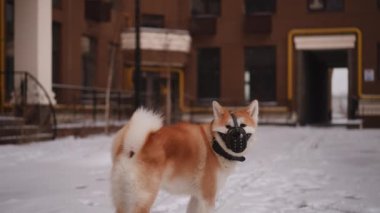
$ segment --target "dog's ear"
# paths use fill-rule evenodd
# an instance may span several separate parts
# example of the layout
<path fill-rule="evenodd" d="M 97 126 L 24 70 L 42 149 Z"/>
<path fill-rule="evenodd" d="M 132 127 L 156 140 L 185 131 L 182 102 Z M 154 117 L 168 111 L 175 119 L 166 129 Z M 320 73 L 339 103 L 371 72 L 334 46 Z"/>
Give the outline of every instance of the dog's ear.
<path fill-rule="evenodd" d="M 258 102 L 259 101 L 256 100 L 252 101 L 248 107 L 248 112 L 251 117 L 257 122 L 258 120 L 259 107 Z"/>
<path fill-rule="evenodd" d="M 212 103 L 214 118 L 216 119 L 221 117 L 224 113 L 224 109 L 217 101 L 213 101 Z"/>

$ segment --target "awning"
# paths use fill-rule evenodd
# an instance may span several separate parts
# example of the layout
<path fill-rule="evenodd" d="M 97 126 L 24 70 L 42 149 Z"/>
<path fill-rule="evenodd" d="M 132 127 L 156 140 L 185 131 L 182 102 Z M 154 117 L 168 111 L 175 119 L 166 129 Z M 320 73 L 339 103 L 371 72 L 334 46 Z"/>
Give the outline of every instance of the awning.
<path fill-rule="evenodd" d="M 296 50 L 322 50 L 343 49 L 350 49 L 355 48 L 356 36 L 352 34 L 345 34 L 341 35 L 324 35 L 302 36 L 295 36 L 294 41 Z"/>
<path fill-rule="evenodd" d="M 160 28 L 141 28 L 141 49 L 144 50 L 168 51 L 188 53 L 190 51 L 191 41 L 191 37 L 188 31 L 184 30 L 179 30 Z M 131 50 L 135 49 L 135 29 L 131 29 L 122 33 L 122 48 L 127 50 Z"/>

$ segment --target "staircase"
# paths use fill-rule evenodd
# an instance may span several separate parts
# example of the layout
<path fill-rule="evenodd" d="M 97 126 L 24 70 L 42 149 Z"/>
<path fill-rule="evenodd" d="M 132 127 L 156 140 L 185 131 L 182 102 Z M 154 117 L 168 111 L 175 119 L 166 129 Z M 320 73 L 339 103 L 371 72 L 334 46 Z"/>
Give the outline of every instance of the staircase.
<path fill-rule="evenodd" d="M 0 144 L 13 144 L 26 143 L 36 141 L 40 141 L 49 140 L 53 138 L 53 134 L 51 131 L 47 131 L 43 129 L 38 125 L 34 125 L 26 124 L 24 119 L 20 117 L 6 116 L 0 116 Z"/>
<path fill-rule="evenodd" d="M 27 72 L 23 71 L 13 71 L 12 76 L 13 82 L 9 83 L 12 87 L 7 89 L 8 98 L 6 95 L 0 104 L 0 144 L 19 143 L 23 143 L 35 141 L 40 141 L 50 139 L 54 139 L 56 135 L 56 122 L 55 111 L 49 95 L 43 86 L 34 76 Z M 5 72 L 0 71 L 0 75 L 5 76 Z"/>

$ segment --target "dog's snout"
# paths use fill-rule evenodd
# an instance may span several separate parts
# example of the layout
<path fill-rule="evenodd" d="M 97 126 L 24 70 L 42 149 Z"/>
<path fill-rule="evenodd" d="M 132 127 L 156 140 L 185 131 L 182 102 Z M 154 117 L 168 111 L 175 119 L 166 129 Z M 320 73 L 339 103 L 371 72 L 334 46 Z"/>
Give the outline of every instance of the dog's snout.
<path fill-rule="evenodd" d="M 235 141 L 241 141 L 244 137 L 244 135 L 240 133 L 236 133 L 233 137 Z"/>
<path fill-rule="evenodd" d="M 239 132 L 234 132 L 233 135 L 234 138 L 241 138 L 242 135 L 244 135 Z"/>

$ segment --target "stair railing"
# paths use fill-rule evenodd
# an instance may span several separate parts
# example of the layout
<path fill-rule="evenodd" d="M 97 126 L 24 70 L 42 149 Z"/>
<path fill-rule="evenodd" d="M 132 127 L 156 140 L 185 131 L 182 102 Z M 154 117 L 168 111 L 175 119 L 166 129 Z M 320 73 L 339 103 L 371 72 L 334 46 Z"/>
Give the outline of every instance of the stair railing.
<path fill-rule="evenodd" d="M 2 75 L 5 83 L 4 87 L 6 91 L 5 98 L 13 112 L 16 116 L 20 116 L 24 118 L 27 124 L 35 122 L 35 118 L 36 114 L 34 112 L 37 106 L 38 111 L 38 115 L 40 115 L 42 110 L 41 109 L 42 104 L 43 105 L 48 107 L 42 109 L 47 109 L 47 114 L 45 115 L 45 119 L 38 118 L 38 122 L 39 126 L 43 130 L 47 130 L 51 131 L 52 135 L 52 139 L 55 139 L 57 135 L 57 122 L 56 115 L 52 100 L 47 91 L 41 83 L 33 75 L 28 72 L 24 71 L 14 71 L 10 73 L 7 73 L 0 71 L 0 75 Z M 47 104 L 41 103 L 41 99 L 40 95 L 47 100 Z M 31 112 L 27 113 L 29 107 L 31 107 Z"/>

